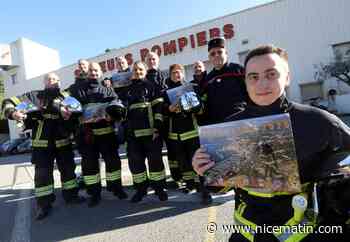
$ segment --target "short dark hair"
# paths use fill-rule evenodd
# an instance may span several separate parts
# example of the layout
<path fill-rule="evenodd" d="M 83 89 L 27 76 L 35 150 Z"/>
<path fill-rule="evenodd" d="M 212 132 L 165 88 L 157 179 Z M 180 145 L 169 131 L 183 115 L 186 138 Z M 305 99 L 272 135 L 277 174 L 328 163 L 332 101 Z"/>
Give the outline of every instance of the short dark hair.
<path fill-rule="evenodd" d="M 288 62 L 288 54 L 284 49 L 277 47 L 276 47 L 273 45 L 262 45 L 250 51 L 246 57 L 245 61 L 244 62 L 244 68 L 246 68 L 248 61 L 252 58 L 256 56 L 259 56 L 269 54 L 274 54 L 274 53 L 278 55 L 287 62 Z"/>

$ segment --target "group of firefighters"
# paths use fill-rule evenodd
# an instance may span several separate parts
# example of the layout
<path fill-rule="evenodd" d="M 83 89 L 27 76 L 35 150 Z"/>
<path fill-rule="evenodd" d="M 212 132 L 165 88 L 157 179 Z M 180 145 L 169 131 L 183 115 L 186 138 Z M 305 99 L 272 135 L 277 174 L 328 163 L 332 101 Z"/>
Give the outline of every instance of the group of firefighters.
<path fill-rule="evenodd" d="M 190 193 L 200 189 L 203 204 L 210 204 L 212 199 L 204 184 L 204 179 L 196 174 L 192 167 L 192 158 L 199 145 L 198 125 L 223 122 L 225 117 L 233 113 L 231 106 L 235 109 L 240 107 L 246 96 L 243 68 L 236 64 L 229 64 L 223 38 L 212 39 L 208 46 L 209 57 L 214 67 L 224 67 L 215 69 L 207 75 L 203 62 L 199 61 L 194 64 L 194 78 L 191 82 L 202 104 L 195 112 L 183 113 L 178 103 L 171 103 L 167 95 L 167 90 L 186 84 L 184 67 L 180 64 L 170 65 L 168 79 L 159 69 L 159 56 L 153 52 L 148 53 L 145 62 L 135 61 L 131 69 L 123 56 L 117 58 L 118 72 L 131 72 L 131 81 L 129 85 L 114 87 L 109 85 L 105 80 L 101 82 L 102 72 L 99 64 L 82 59 L 78 61 L 78 68 L 75 72 L 75 82 L 65 90 L 61 89 L 59 77 L 54 73 L 47 74 L 44 79 L 45 89 L 38 91 L 33 91 L 4 100 L 2 107 L 5 117 L 14 120 L 24 122 L 25 128 L 32 130 L 32 162 L 35 167 L 35 194 L 37 202 L 37 219 L 43 219 L 48 215 L 55 200 L 53 174 L 55 160 L 61 174 L 62 194 L 66 203 L 83 203 L 86 199 L 78 195 L 78 185 L 75 172 L 74 154 L 72 148 L 72 133 L 81 157 L 82 176 L 89 199 L 88 206 L 93 207 L 99 204 L 101 197 L 101 180 L 99 160 L 100 155 L 106 164 L 106 189 L 111 192 L 120 199 L 126 199 L 129 195 L 124 191 L 121 181 L 121 162 L 118 152 L 119 145 L 126 143 L 128 162 L 136 192 L 131 198 L 131 202 L 140 202 L 146 194 L 150 186 L 161 201 L 168 200 L 166 177 L 162 154 L 162 147 L 165 142 L 168 153 L 168 161 L 172 177 L 175 182 L 170 185 L 184 184 L 183 193 Z M 93 123 L 83 123 L 61 104 L 67 96 L 75 97 L 83 107 L 98 103 L 108 103 L 118 100 L 125 105 L 127 112 L 120 122 L 116 122 L 112 113 L 106 119 Z M 29 100 L 41 109 L 40 115 L 28 116 L 15 107 L 24 100 Z M 222 82 L 212 82 L 219 78 Z M 148 172 L 146 168 L 146 159 L 148 163 Z"/>
<path fill-rule="evenodd" d="M 106 79 L 101 82 L 102 72 L 98 63 L 79 60 L 74 84 L 64 90 L 60 89 L 59 77 L 53 73 L 47 74 L 44 81 L 45 89 L 38 91 L 32 91 L 19 96 L 8 98 L 3 101 L 2 108 L 6 118 L 24 122 L 26 128 L 32 130 L 32 162 L 35 167 L 35 193 L 37 204 L 37 219 L 44 219 L 49 213 L 55 200 L 53 174 L 55 159 L 61 175 L 62 195 L 67 204 L 79 204 L 85 202 L 85 198 L 78 195 L 78 185 L 75 173 L 75 165 L 71 139 L 73 133 L 81 158 L 82 175 L 89 198 L 88 207 L 94 207 L 101 202 L 101 181 L 99 160 L 100 154 L 106 165 L 106 189 L 120 199 L 126 199 L 129 195 L 124 191 L 121 181 L 121 160 L 118 153 L 118 148 L 121 144 L 126 143 L 128 163 L 132 175 L 135 191 L 130 202 L 140 202 L 146 194 L 150 186 L 161 201 L 168 200 L 166 177 L 162 154 L 163 142 L 166 146 L 172 180 L 186 184 L 182 191 L 189 194 L 196 190 L 201 191 L 202 204 L 210 204 L 212 200 L 208 188 L 204 186 L 203 172 L 213 165 L 205 151 L 200 148 L 198 126 L 214 124 L 237 119 L 262 116 L 287 112 L 291 110 L 284 93 L 285 86 L 278 82 L 279 87 L 268 89 L 269 83 L 284 77 L 274 65 L 265 72 L 260 68 L 270 60 L 258 63 L 263 56 L 276 56 L 276 61 L 285 62 L 289 77 L 289 70 L 286 55 L 278 48 L 271 46 L 253 50 L 243 67 L 238 64 L 228 62 L 228 55 L 224 38 L 214 38 L 208 42 L 208 58 L 214 69 L 207 74 L 203 61 L 194 62 L 194 77 L 192 81 L 196 93 L 201 101 L 201 107 L 192 112 L 184 112 L 178 104 L 170 102 L 167 91 L 180 86 L 186 83 L 184 67 L 180 64 L 170 65 L 168 78 L 159 70 L 159 57 L 155 52 L 149 52 L 144 62 L 135 61 L 130 69 L 125 57 L 117 57 L 118 73 L 132 72 L 130 85 L 113 88 L 110 81 Z M 236 193 L 236 214 L 238 208 L 240 218 L 247 217 L 257 223 L 279 223 L 290 216 L 293 209 L 290 204 L 286 211 L 283 206 L 291 202 L 292 195 L 264 194 L 238 189 Z M 63 106 L 62 101 L 68 96 L 74 97 L 85 107 L 93 104 L 121 101 L 126 108 L 126 113 L 120 122 L 115 122 L 116 118 L 113 113 L 109 113 L 107 118 L 94 123 L 81 123 L 79 118 Z M 15 107 L 24 100 L 29 100 L 41 108 L 41 115 L 28 117 Z M 342 140 L 342 144 L 334 144 L 350 150 L 350 133 L 348 127 L 340 125 L 336 118 L 337 127 L 342 131 L 336 130 Z M 296 106 L 297 119 L 317 118 L 317 112 L 312 108 L 308 117 L 303 117 L 304 108 Z M 298 159 L 311 159 L 312 149 L 301 152 L 296 140 Z M 302 122 L 295 121 L 291 115 L 293 128 L 309 132 Z M 243 233 L 241 237 L 234 241 L 254 240 L 253 235 Z M 263 203 L 272 205 L 259 217 L 262 207 L 255 208 Z M 249 74 L 245 72 L 246 66 L 258 69 Z M 265 104 L 263 99 L 271 96 L 274 100 Z M 256 86 L 260 78 L 265 81 L 263 86 Z M 301 146 L 308 147 L 309 142 L 306 138 Z M 319 146 L 315 153 L 325 152 Z M 242 206 L 247 208 L 248 214 L 243 213 Z M 272 212 L 277 217 L 271 222 Z M 294 133 L 295 138 L 300 138 L 298 133 Z M 241 218 L 242 223 L 249 221 Z M 261 239 L 256 241 L 273 241 Z M 328 125 L 327 121 L 323 121 L 324 125 Z M 146 159 L 148 163 L 148 172 L 146 166 Z M 258 90 L 265 87 L 265 91 Z"/>

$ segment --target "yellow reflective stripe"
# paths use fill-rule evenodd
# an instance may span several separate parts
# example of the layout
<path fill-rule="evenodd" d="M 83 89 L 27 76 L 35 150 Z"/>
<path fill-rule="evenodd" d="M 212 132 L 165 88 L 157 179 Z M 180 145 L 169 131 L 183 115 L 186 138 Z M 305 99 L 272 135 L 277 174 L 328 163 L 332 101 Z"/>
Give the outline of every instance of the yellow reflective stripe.
<path fill-rule="evenodd" d="M 275 196 L 287 195 L 291 195 L 291 193 L 285 192 L 281 192 L 265 193 L 259 192 L 252 190 L 248 188 L 242 188 L 240 189 L 244 190 L 248 192 L 248 194 L 259 197 L 267 198 L 271 198 Z"/>
<path fill-rule="evenodd" d="M 151 102 L 152 107 L 153 106 L 156 105 L 156 104 L 164 102 L 164 99 L 162 98 L 158 98 L 154 100 Z"/>
<path fill-rule="evenodd" d="M 100 183 L 100 175 L 98 174 L 95 175 L 83 176 L 85 184 L 88 185 L 92 185 L 98 183 Z"/>
<path fill-rule="evenodd" d="M 305 238 L 309 233 L 303 233 L 299 232 L 297 233 L 293 233 L 293 230 L 290 230 L 291 233 L 285 233 L 280 235 L 276 235 L 276 233 L 273 234 L 278 238 L 279 241 L 284 242 L 298 242 Z M 300 227 L 305 226 L 312 226 L 314 229 L 316 226 L 316 224 L 309 221 L 305 219 L 302 220 L 302 221 L 296 224 L 299 228 L 299 223 L 300 225 Z M 289 226 L 288 228 L 290 228 Z"/>
<path fill-rule="evenodd" d="M 44 123 L 43 121 L 39 120 L 38 123 L 39 123 L 38 126 L 35 138 L 35 140 L 39 140 L 41 136 Z"/>
<path fill-rule="evenodd" d="M 174 160 L 168 160 L 169 167 L 172 168 L 178 168 L 179 166 L 178 161 Z"/>
<path fill-rule="evenodd" d="M 254 233 L 253 231 L 256 231 L 257 225 L 254 223 L 246 219 L 242 216 L 245 209 L 247 205 L 245 203 L 241 203 L 237 209 L 234 214 L 235 222 L 239 225 L 247 225 L 246 229 L 242 228 L 240 229 L 240 233 L 246 238 L 250 241 L 254 241 Z M 284 242 L 298 242 L 300 241 L 308 235 L 308 233 L 293 233 L 293 230 L 290 230 L 291 233 L 280 233 L 282 232 L 277 233 L 273 233 L 274 235 L 279 241 Z M 316 223 L 306 220 L 308 219 L 303 218 L 302 221 L 296 221 L 293 217 L 285 224 L 281 226 L 302 225 L 310 225 L 314 227 L 315 229 Z M 249 226 L 251 230 L 254 230 L 249 232 L 246 230 Z"/>
<path fill-rule="evenodd" d="M 245 219 L 242 215 L 245 209 L 246 205 L 247 204 L 241 203 L 237 210 L 236 210 L 234 214 L 235 222 L 239 225 L 246 225 L 250 227 L 251 229 L 256 230 L 256 224 L 253 223 Z M 254 242 L 254 236 L 252 233 L 248 232 L 243 228 L 240 227 L 239 231 L 244 237 L 250 241 Z M 248 229 L 248 228 L 249 227 L 245 228 Z"/>
<path fill-rule="evenodd" d="M 183 172 L 182 175 L 183 180 L 191 180 L 195 178 L 196 177 L 196 173 L 192 171 L 188 171 L 190 172 Z"/>
<path fill-rule="evenodd" d="M 174 140 L 178 140 L 178 135 L 175 133 L 168 133 L 168 138 Z"/>
<path fill-rule="evenodd" d="M 142 108 L 146 108 L 150 106 L 152 104 L 148 102 L 143 102 L 141 103 L 137 103 L 130 105 L 129 109 L 131 110 L 133 109 Z"/>
<path fill-rule="evenodd" d="M 201 98 L 201 100 L 205 102 L 205 100 L 206 102 L 208 97 L 207 94 L 204 94 Z"/>
<path fill-rule="evenodd" d="M 4 109 L 12 108 L 16 108 L 15 107 L 12 103 L 8 103 L 4 105 Z"/>
<path fill-rule="evenodd" d="M 154 126 L 153 114 L 152 107 L 150 106 L 148 106 L 148 115 L 150 126 L 152 129 Z"/>
<path fill-rule="evenodd" d="M 182 141 L 197 137 L 199 136 L 198 132 L 197 130 L 193 130 L 191 131 L 190 131 L 180 134 L 180 140 Z"/>
<path fill-rule="evenodd" d="M 62 188 L 63 186 L 63 190 L 67 190 L 71 189 L 79 187 L 78 186 L 76 179 L 72 179 L 72 180 L 67 181 L 63 183 Z"/>
<path fill-rule="evenodd" d="M 159 113 L 155 113 L 154 118 L 159 120 L 162 121 L 163 121 L 163 115 Z"/>
<path fill-rule="evenodd" d="M 134 130 L 135 137 L 137 137 L 148 136 L 153 135 L 153 129 L 141 129 L 139 130 Z"/>
<path fill-rule="evenodd" d="M 32 140 L 32 147 L 48 147 L 48 141 L 46 140 Z"/>
<path fill-rule="evenodd" d="M 16 105 L 20 104 L 21 102 L 21 100 L 17 97 L 11 97 L 10 100 Z"/>
<path fill-rule="evenodd" d="M 143 173 L 132 174 L 134 184 L 135 183 L 141 183 L 147 180 L 147 176 L 146 172 L 141 172 Z"/>
<path fill-rule="evenodd" d="M 225 193 L 229 191 L 229 190 L 233 188 L 233 186 L 226 186 L 220 190 L 219 191 L 218 193 Z"/>
<path fill-rule="evenodd" d="M 113 181 L 120 180 L 121 178 L 121 170 L 118 170 L 114 172 L 106 172 L 106 180 L 109 181 Z"/>
<path fill-rule="evenodd" d="M 96 129 L 92 129 L 93 134 L 96 135 L 103 135 L 107 134 L 114 133 L 114 129 L 110 126 L 109 127 Z"/>
<path fill-rule="evenodd" d="M 165 179 L 165 171 L 163 170 L 164 171 L 156 172 L 150 172 L 149 175 L 149 179 L 153 181 L 159 181 Z"/>
<path fill-rule="evenodd" d="M 61 95 L 64 97 L 68 97 L 69 95 L 70 94 L 66 91 L 61 91 Z"/>
<path fill-rule="evenodd" d="M 57 148 L 62 147 L 68 145 L 72 144 L 71 143 L 69 139 L 60 139 L 62 140 L 57 140 L 56 139 L 55 144 Z"/>
<path fill-rule="evenodd" d="M 40 187 L 35 188 L 35 196 L 38 197 L 46 196 L 52 194 L 54 190 L 54 186 L 51 184 L 51 185 Z"/>
<path fill-rule="evenodd" d="M 58 119 L 59 117 L 59 115 L 53 114 L 43 114 L 43 117 L 46 119 Z"/>

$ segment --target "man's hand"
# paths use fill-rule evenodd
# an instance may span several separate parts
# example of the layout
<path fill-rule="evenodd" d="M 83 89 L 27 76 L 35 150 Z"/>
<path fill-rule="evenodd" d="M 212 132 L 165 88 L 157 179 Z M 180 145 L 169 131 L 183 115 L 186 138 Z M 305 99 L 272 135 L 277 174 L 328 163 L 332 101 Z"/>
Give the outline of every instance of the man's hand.
<path fill-rule="evenodd" d="M 26 118 L 26 114 L 22 113 L 24 112 L 18 111 L 14 111 L 12 114 L 12 119 L 13 119 L 17 121 L 22 121 Z"/>
<path fill-rule="evenodd" d="M 179 113 L 180 111 L 179 105 L 178 104 L 174 104 L 169 106 L 169 110 L 170 112 Z"/>
<path fill-rule="evenodd" d="M 214 166 L 215 162 L 210 159 L 210 156 L 206 151 L 204 147 L 200 147 L 202 148 L 197 149 L 192 159 L 192 164 L 193 168 L 196 172 L 198 174 L 202 176 L 205 172 L 207 170 Z"/>
<path fill-rule="evenodd" d="M 62 106 L 60 109 L 61 114 L 64 120 L 67 120 L 71 117 L 72 113 L 66 108 Z"/>

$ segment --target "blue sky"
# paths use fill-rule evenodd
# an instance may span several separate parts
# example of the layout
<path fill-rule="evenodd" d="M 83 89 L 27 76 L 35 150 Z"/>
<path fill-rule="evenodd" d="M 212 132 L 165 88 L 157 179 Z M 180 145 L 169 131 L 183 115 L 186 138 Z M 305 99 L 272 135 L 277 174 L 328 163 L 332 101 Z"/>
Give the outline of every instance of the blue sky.
<path fill-rule="evenodd" d="M 125 46 L 188 26 L 242 10 L 247 8 L 266 3 L 272 0 L 153 0 L 145 1 L 113 0 L 83 1 L 79 0 L 73 1 L 64 0 L 56 1 L 30 0 L 32 1 L 21 0 L 23 1 L 2 1 L 0 5 L 0 43 L 9 43 L 21 37 L 27 38 L 58 50 L 60 54 L 62 66 L 73 63 L 79 58 L 88 58 L 103 53 L 106 48 L 117 48 Z"/>

